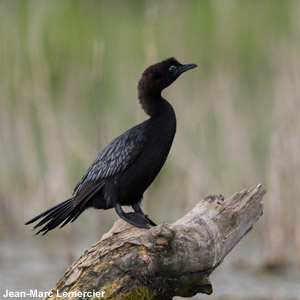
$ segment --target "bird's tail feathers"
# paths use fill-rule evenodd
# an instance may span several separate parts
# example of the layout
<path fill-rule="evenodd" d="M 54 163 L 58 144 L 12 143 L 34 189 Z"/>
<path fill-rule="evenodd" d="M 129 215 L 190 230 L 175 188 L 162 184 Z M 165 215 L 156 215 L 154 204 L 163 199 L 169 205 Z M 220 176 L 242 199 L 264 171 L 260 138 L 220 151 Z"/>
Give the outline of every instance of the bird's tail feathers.
<path fill-rule="evenodd" d="M 42 233 L 44 236 L 48 231 L 52 230 L 58 226 L 62 227 L 66 225 L 67 223 L 72 222 L 80 215 L 83 211 L 82 207 L 75 206 L 75 197 L 72 197 L 40 214 L 24 224 L 26 225 L 30 224 L 42 218 L 34 227 L 35 229 L 44 225 L 36 234 Z"/>

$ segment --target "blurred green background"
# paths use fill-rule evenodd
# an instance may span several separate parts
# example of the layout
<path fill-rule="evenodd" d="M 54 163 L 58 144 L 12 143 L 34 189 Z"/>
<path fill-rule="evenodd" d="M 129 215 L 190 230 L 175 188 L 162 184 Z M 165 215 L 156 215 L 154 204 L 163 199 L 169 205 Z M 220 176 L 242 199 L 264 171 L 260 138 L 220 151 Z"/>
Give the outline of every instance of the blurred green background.
<path fill-rule="evenodd" d="M 202 198 L 210 194 L 223 194 L 226 198 L 237 191 L 262 183 L 267 189 L 264 215 L 254 229 L 234 250 L 212 278 L 215 291 L 212 297 L 200 296 L 196 299 L 299 299 L 300 231 L 300 117 L 300 1 L 290 0 L 240 1 L 236 0 L 108 1 L 34 0 L 2 1 L 0 5 L 0 235 L 1 292 L 5 289 L 51 289 L 71 261 L 109 229 L 117 218 L 115 212 L 90 210 L 84 213 L 76 222 L 62 230 L 53 231 L 45 237 L 34 237 L 29 227 L 23 226 L 24 222 L 44 210 L 68 198 L 79 180 L 101 149 L 116 136 L 146 118 L 138 105 L 136 87 L 141 73 L 148 65 L 174 55 L 181 63 L 197 63 L 199 68 L 185 74 L 163 94 L 172 104 L 177 113 L 178 129 L 168 160 L 160 175 L 145 194 L 142 208 L 158 223 L 173 222 L 193 207 Z M 258 283 L 259 288 L 248 298 L 250 289 Z"/>

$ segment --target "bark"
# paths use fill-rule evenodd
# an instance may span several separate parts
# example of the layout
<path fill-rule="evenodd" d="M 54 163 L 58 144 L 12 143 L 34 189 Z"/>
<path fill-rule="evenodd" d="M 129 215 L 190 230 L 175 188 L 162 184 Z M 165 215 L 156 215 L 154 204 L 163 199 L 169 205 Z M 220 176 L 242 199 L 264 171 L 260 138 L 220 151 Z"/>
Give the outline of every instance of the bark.
<path fill-rule="evenodd" d="M 262 214 L 263 208 L 261 201 L 265 191 L 263 186 L 259 185 L 254 188 L 236 193 L 225 201 L 222 195 L 209 196 L 202 200 L 187 214 L 173 224 L 162 224 L 150 229 L 139 229 L 121 220 L 116 221 L 110 231 L 104 235 L 101 240 L 86 251 L 66 272 L 46 299 L 82 299 L 85 295 L 87 299 L 101 299 L 100 294 L 105 295 L 105 299 L 170 299 L 174 296 L 190 297 L 198 293 L 212 294 L 212 287 L 208 277 L 231 250 L 252 227 Z M 81 295 L 77 292 L 89 292 L 93 294 Z M 66 297 L 58 298 L 66 293 Z"/>

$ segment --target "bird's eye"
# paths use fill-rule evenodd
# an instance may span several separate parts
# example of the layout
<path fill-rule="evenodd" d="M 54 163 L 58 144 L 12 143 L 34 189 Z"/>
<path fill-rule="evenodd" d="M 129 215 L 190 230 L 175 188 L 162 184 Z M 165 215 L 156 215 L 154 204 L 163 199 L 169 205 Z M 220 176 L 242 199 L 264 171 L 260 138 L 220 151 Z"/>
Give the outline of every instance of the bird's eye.
<path fill-rule="evenodd" d="M 178 68 L 176 66 L 172 65 L 171 65 L 168 70 L 169 72 L 173 72 Z"/>

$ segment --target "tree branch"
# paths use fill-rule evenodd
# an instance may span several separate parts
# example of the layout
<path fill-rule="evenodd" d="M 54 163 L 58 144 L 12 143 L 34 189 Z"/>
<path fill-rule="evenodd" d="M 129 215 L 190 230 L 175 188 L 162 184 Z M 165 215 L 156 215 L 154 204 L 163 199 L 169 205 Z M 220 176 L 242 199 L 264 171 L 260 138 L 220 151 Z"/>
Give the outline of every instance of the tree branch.
<path fill-rule="evenodd" d="M 190 297 L 198 293 L 212 294 L 212 287 L 208 277 L 231 250 L 252 227 L 262 214 L 263 208 L 261 201 L 265 191 L 263 186 L 259 185 L 254 188 L 236 193 L 225 201 L 222 195 L 209 196 L 202 200 L 188 213 L 173 224 L 164 224 L 148 229 L 139 229 L 121 220 L 116 221 L 110 231 L 103 235 L 102 239 L 85 252 L 67 271 L 51 292 L 54 294 L 43 299 L 60 299 L 57 294 L 67 293 L 69 299 L 80 299 L 80 296 L 95 297 L 105 293 L 105 298 L 120 299 L 125 295 L 133 297 L 127 299 L 170 299 L 174 296 Z M 82 295 L 77 292 L 94 292 L 95 293 Z M 145 297 L 135 296 L 139 294 Z"/>

